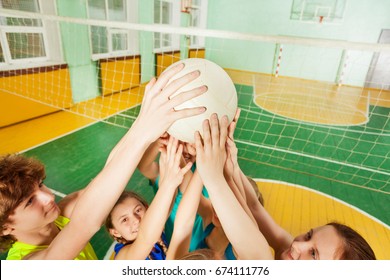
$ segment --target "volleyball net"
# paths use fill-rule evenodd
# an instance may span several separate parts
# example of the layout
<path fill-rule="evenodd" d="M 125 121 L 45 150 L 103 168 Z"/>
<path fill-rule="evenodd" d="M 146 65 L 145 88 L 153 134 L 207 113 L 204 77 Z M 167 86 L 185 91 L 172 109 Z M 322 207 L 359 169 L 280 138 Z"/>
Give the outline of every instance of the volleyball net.
<path fill-rule="evenodd" d="M 235 83 L 242 112 L 235 135 L 240 151 L 240 158 L 254 163 L 279 168 L 280 172 L 289 171 L 372 190 L 389 196 L 390 160 L 390 125 L 389 121 L 390 103 L 389 66 L 382 63 L 382 58 L 390 55 L 390 45 L 279 36 L 266 36 L 227 31 L 177 27 L 165 25 L 131 23 L 118 21 L 94 20 L 1 9 L 0 13 L 2 38 L 2 45 L 0 61 L 0 93 L 21 102 L 25 101 L 42 108 L 43 113 L 35 112 L 21 120 L 12 111 L 3 119 L 2 126 L 6 126 L 43 115 L 50 111 L 62 110 L 122 127 L 129 128 L 137 115 L 145 85 L 153 76 L 157 76 L 169 65 L 179 60 L 194 57 L 204 58 L 213 61 L 225 69 Z M 278 176 L 266 173 L 270 178 Z"/>

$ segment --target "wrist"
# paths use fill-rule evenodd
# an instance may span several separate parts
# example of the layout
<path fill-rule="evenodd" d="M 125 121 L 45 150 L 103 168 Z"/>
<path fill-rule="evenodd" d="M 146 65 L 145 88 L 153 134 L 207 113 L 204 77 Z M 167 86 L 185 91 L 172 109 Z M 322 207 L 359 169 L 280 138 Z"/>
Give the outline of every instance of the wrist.
<path fill-rule="evenodd" d="M 227 183 L 227 181 L 222 173 L 217 173 L 219 174 L 212 174 L 212 176 L 204 177 L 202 177 L 204 185 L 207 187 L 216 188 L 221 185 L 222 182 Z"/>
<path fill-rule="evenodd" d="M 130 131 L 138 141 L 139 142 L 142 144 L 146 145 L 147 148 L 156 142 L 157 138 L 156 140 L 153 136 L 153 133 L 149 133 L 151 132 L 146 130 L 148 130 L 148 128 L 141 124 L 138 119 L 136 119 L 130 129 Z"/>
<path fill-rule="evenodd" d="M 166 192 L 170 192 L 174 193 L 178 187 L 180 185 L 176 184 L 175 184 L 171 181 L 167 181 L 163 179 L 160 182 L 159 186 L 159 190 L 163 190 L 166 194 Z"/>

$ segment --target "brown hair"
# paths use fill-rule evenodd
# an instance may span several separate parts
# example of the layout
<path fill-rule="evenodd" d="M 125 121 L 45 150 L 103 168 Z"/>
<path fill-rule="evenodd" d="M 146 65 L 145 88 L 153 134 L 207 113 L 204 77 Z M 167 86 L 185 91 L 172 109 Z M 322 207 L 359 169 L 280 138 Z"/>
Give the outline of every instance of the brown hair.
<path fill-rule="evenodd" d="M 19 154 L 9 154 L 7 155 L 0 156 L 0 225 L 3 229 L 4 224 L 8 221 L 9 217 L 18 206 L 23 201 L 29 197 L 33 191 L 34 185 L 45 178 L 45 169 L 43 164 L 35 158 L 29 158 Z M 14 237 L 10 235 L 0 236 L 0 251 L 3 252 L 8 250 L 12 244 L 12 243 L 16 241 Z"/>
<path fill-rule="evenodd" d="M 112 213 L 116 206 L 120 204 L 125 200 L 129 198 L 134 198 L 141 202 L 141 203 L 147 210 L 148 206 L 146 200 L 136 193 L 132 191 L 124 191 L 118 199 L 114 206 L 107 217 L 105 223 L 106 230 L 109 232 L 109 229 L 113 229 L 114 227 L 112 221 Z M 129 241 L 125 239 L 122 237 L 116 237 L 112 235 L 109 233 L 111 237 L 115 239 L 117 242 L 125 244 L 131 244 L 135 241 Z M 156 242 L 163 251 L 165 255 L 167 251 L 167 246 L 161 238 Z M 149 259 L 153 259 L 152 255 L 150 253 L 148 256 Z"/>
<path fill-rule="evenodd" d="M 336 222 L 332 222 L 327 224 L 333 226 L 336 230 L 343 240 L 343 246 L 339 253 L 339 259 L 344 260 L 376 260 L 375 254 L 374 252 L 366 240 L 358 233 L 354 230 L 348 226 Z"/>
<path fill-rule="evenodd" d="M 115 227 L 114 226 L 112 222 L 112 213 L 116 206 L 120 204 L 125 200 L 129 198 L 134 198 L 141 202 L 144 207 L 148 208 L 148 204 L 147 203 L 141 196 L 136 193 L 132 191 L 124 191 L 120 196 L 110 212 L 107 217 L 105 223 L 106 230 L 109 231 L 109 229 L 113 229 Z M 115 237 L 110 234 L 117 242 L 126 244 L 133 243 L 121 237 L 120 238 L 116 237 Z"/>

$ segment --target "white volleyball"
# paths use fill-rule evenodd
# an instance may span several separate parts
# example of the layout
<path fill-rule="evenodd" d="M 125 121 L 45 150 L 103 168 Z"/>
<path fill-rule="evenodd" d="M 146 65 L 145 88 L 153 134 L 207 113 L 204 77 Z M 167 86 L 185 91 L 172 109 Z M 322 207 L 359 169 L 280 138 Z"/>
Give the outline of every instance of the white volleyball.
<path fill-rule="evenodd" d="M 186 91 L 205 85 L 208 87 L 208 91 L 201 95 L 185 102 L 179 106 L 175 107 L 175 110 L 197 107 L 205 107 L 208 109 L 205 112 L 199 115 L 178 120 L 172 124 L 168 130 L 169 134 L 182 141 L 190 143 L 194 143 L 194 137 L 195 131 L 199 131 L 202 135 L 202 124 L 205 119 L 209 119 L 212 113 L 217 113 L 219 117 L 226 115 L 230 123 L 234 118 L 237 108 L 237 93 L 233 82 L 229 76 L 220 66 L 209 60 L 196 58 L 190 58 L 175 63 L 168 67 L 165 71 L 180 63 L 184 63 L 184 68 L 180 72 L 170 79 L 168 83 L 181 77 L 186 74 L 196 70 L 200 70 L 200 76 L 188 84 L 183 87 L 170 97 L 172 97 Z"/>

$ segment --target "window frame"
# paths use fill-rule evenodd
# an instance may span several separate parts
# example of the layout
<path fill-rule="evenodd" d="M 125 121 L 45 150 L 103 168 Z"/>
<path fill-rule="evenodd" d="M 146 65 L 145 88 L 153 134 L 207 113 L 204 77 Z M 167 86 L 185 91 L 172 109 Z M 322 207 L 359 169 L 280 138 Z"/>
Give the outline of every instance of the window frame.
<path fill-rule="evenodd" d="M 103 59 L 119 57 L 132 56 L 139 55 L 140 53 L 138 39 L 138 30 L 133 30 L 116 28 L 106 27 L 107 33 L 107 44 L 108 52 L 97 53 L 93 53 L 93 46 L 92 33 L 91 26 L 89 26 L 89 34 L 91 58 L 95 62 L 96 61 Z M 126 22 L 138 22 L 138 0 L 122 0 L 124 4 L 126 13 Z M 126 34 L 127 38 L 126 42 L 127 46 L 127 50 L 113 50 L 113 34 Z M 105 4 L 105 14 L 106 20 L 111 20 L 106 18 L 109 18 L 108 0 L 104 0 Z M 91 19 L 90 15 L 89 0 L 86 1 L 87 14 L 87 18 Z"/>
<path fill-rule="evenodd" d="M 208 0 L 200 0 L 201 4 L 198 6 L 192 5 L 193 8 L 189 11 L 191 15 L 191 27 L 200 28 L 206 28 L 207 26 L 207 16 Z M 191 36 L 190 39 L 190 49 L 200 49 L 205 48 L 205 37 L 199 36 Z M 196 10 L 200 11 L 199 20 L 199 24 L 195 27 L 192 23 L 193 23 L 192 18 L 195 10 Z M 198 38 L 198 43 L 194 43 L 194 38 Z"/>
<path fill-rule="evenodd" d="M 181 9 L 181 5 L 180 1 L 170 0 L 155 0 L 153 6 L 153 23 L 155 24 L 175 26 L 180 27 Z M 153 32 L 153 53 L 159 53 L 174 52 L 180 50 L 180 35 L 176 34 L 172 34 L 171 43 L 169 46 L 162 46 L 161 43 L 163 39 L 164 34 L 171 34 L 169 33 Z M 158 23 L 154 21 L 156 9 L 155 5 L 155 1 L 160 1 L 160 3 L 165 2 L 172 4 L 171 7 L 172 7 L 169 20 L 169 23 L 165 24 L 161 23 L 162 19 L 162 5 L 160 4 L 161 9 L 160 11 L 160 22 Z M 155 36 L 160 36 L 160 45 L 156 48 L 155 43 L 156 39 Z"/>
<path fill-rule="evenodd" d="M 0 70 L 4 71 L 49 66 L 63 64 L 61 43 L 59 29 L 57 24 L 47 24 L 45 19 L 40 19 L 41 22 L 41 26 L 32 26 L 6 25 L 0 24 L 0 42 L 3 54 L 4 62 L 0 62 Z M 17 59 L 12 58 L 12 54 L 8 43 L 7 34 L 9 33 L 22 33 L 26 34 L 33 33 L 42 35 L 42 39 L 45 55 L 38 57 L 23 58 Z M 37 0 L 39 12 L 43 14 L 55 14 L 56 8 L 54 1 Z M 51 30 L 52 38 L 48 37 L 48 30 Z M 3 18 L 11 17 L 13 16 L 2 15 Z M 2 5 L 0 1 L 0 8 Z"/>
<path fill-rule="evenodd" d="M 47 40 L 46 32 L 45 32 L 44 28 L 38 27 L 31 27 L 31 28 L 16 26 L 6 26 L 1 28 L 1 32 L 0 39 L 2 47 L 4 59 L 5 61 L 0 63 L 15 65 L 16 64 L 21 64 L 47 61 L 50 56 L 50 52 Z M 41 34 L 42 36 L 43 45 L 45 52 L 44 56 L 24 58 L 15 58 L 17 59 L 12 58 L 11 49 L 10 51 L 8 40 L 6 35 L 10 33 L 29 34 Z"/>

